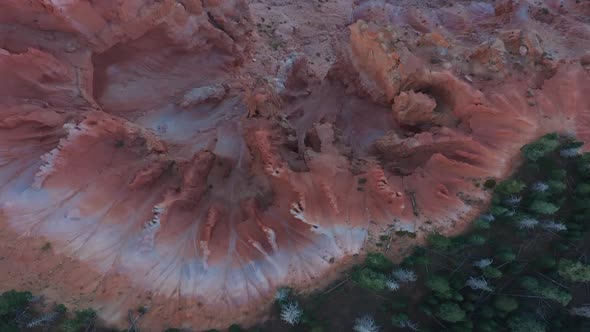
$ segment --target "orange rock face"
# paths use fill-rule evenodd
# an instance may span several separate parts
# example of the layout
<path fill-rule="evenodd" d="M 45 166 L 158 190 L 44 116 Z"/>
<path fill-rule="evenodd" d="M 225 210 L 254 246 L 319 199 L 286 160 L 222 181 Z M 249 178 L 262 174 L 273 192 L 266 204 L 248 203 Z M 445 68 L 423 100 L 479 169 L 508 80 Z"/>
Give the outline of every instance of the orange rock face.
<path fill-rule="evenodd" d="M 375 247 L 376 238 L 402 230 L 417 233 L 416 242 L 430 232 L 457 233 L 486 206 L 490 194 L 479 185 L 487 179 L 506 177 L 518 162 L 519 147 L 547 132 L 558 131 L 590 142 L 590 8 L 586 2 L 534 1 L 459 2 L 402 0 L 334 1 L 319 7 L 311 3 L 262 1 L 263 5 L 238 0 L 220 1 L 166 0 L 74 1 L 4 1 L 0 6 L 0 266 L 2 285 L 32 290 L 73 306 L 94 307 L 107 325 L 124 327 L 127 309 L 145 305 L 151 310 L 141 321 L 150 332 L 173 326 L 202 330 L 226 327 L 232 323 L 250 324 L 264 318 L 277 288 L 285 285 L 308 291 L 324 285 L 355 256 Z M 390 255 L 399 256 L 408 243 L 394 237 L 384 250 Z M 38 250 L 46 242 L 52 243 L 51 253 Z"/>

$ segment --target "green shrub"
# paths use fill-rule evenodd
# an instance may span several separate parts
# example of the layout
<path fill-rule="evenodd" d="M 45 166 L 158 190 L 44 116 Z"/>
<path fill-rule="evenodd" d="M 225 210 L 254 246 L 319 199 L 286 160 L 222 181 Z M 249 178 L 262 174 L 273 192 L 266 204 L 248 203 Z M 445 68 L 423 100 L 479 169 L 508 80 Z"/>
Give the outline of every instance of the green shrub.
<path fill-rule="evenodd" d="M 510 211 L 506 208 L 502 206 L 498 205 L 492 205 L 490 208 L 490 212 L 493 216 L 497 216 L 496 217 L 505 215 L 505 214 Z"/>
<path fill-rule="evenodd" d="M 487 332 L 493 332 L 497 331 L 497 329 L 494 325 L 493 326 L 494 322 L 490 320 L 481 320 L 478 324 L 478 328 L 477 326 L 478 331 Z"/>
<path fill-rule="evenodd" d="M 505 296 L 499 296 L 494 299 L 494 300 L 493 304 L 495 308 L 504 312 L 510 312 L 516 310 L 518 307 L 518 301 L 517 301 L 513 298 Z"/>
<path fill-rule="evenodd" d="M 535 260 L 535 265 L 542 269 L 550 269 L 555 267 L 556 265 L 556 261 L 553 257 L 546 255 L 542 255 Z"/>
<path fill-rule="evenodd" d="M 437 233 L 431 233 L 433 234 L 429 234 L 427 238 L 428 244 L 437 249 L 442 250 L 447 250 L 452 244 L 452 240 L 447 237 L 444 236 Z"/>
<path fill-rule="evenodd" d="M 579 176 L 586 178 L 590 178 L 590 152 L 587 152 L 578 157 L 576 165 L 576 169 Z"/>
<path fill-rule="evenodd" d="M 13 315 L 21 311 L 28 305 L 32 298 L 32 294 L 28 291 L 20 292 L 15 290 L 11 290 L 5 292 L 0 295 L 0 317 L 4 317 L 8 316 Z"/>
<path fill-rule="evenodd" d="M 368 254 L 365 260 L 365 266 L 372 269 L 376 271 L 385 272 L 389 272 L 393 269 L 394 265 L 391 261 L 382 254 L 373 252 Z"/>
<path fill-rule="evenodd" d="M 438 275 L 432 275 L 427 278 L 425 285 L 428 288 L 433 291 L 438 296 L 443 299 L 450 299 L 452 296 L 452 290 L 449 283 L 448 279 L 446 277 Z"/>
<path fill-rule="evenodd" d="M 238 325 L 236 324 L 234 324 L 229 327 L 228 332 L 246 332 L 246 330 L 245 330 Z"/>
<path fill-rule="evenodd" d="M 396 231 L 395 234 L 400 237 L 406 236 L 410 238 L 416 238 L 416 236 L 417 236 L 415 232 L 406 231 L 402 230 L 398 230 L 400 231 Z"/>
<path fill-rule="evenodd" d="M 564 182 L 561 180 L 564 180 L 567 176 L 567 171 L 564 169 L 554 169 L 556 170 L 552 170 L 549 175 L 550 180 L 546 183 L 551 187 L 550 182 Z"/>
<path fill-rule="evenodd" d="M 531 161 L 536 161 L 558 148 L 560 144 L 559 142 L 559 138 L 557 134 L 552 133 L 543 136 L 535 142 L 526 145 L 521 148 L 522 153 L 525 158 Z"/>
<path fill-rule="evenodd" d="M 539 200 L 535 200 L 530 206 L 529 208 L 534 212 L 540 214 L 552 214 L 558 211 L 559 207 L 551 203 L 545 201 Z"/>
<path fill-rule="evenodd" d="M 521 315 L 515 315 L 510 317 L 508 321 L 508 326 L 512 332 L 545 332 L 545 327 L 543 323 L 535 319 L 531 316 L 527 315 Z"/>
<path fill-rule="evenodd" d="M 484 188 L 489 189 L 493 189 L 496 185 L 497 183 L 495 179 L 487 179 L 484 183 Z"/>
<path fill-rule="evenodd" d="M 77 332 L 81 330 L 87 330 L 89 327 L 94 325 L 96 320 L 96 312 L 92 309 L 86 309 L 79 311 L 75 311 L 73 320 L 72 318 L 64 322 L 63 327 L 63 331 L 68 332 Z"/>
<path fill-rule="evenodd" d="M 561 147 L 562 149 L 581 148 L 584 144 L 584 142 L 578 140 L 574 137 L 565 137 Z"/>
<path fill-rule="evenodd" d="M 363 268 L 353 272 L 352 276 L 352 280 L 354 281 L 362 287 L 367 289 L 376 291 L 385 289 L 386 285 L 387 279 L 386 275 L 368 268 Z"/>
<path fill-rule="evenodd" d="M 585 183 L 581 183 L 576 185 L 576 193 L 580 195 L 589 195 L 590 193 L 590 184 Z"/>
<path fill-rule="evenodd" d="M 567 188 L 567 186 L 563 181 L 559 180 L 550 180 L 545 183 L 549 186 L 549 191 L 553 194 L 559 194 L 564 192 Z"/>
<path fill-rule="evenodd" d="M 520 180 L 516 179 L 509 179 L 502 182 L 497 186 L 496 191 L 498 193 L 504 195 L 512 195 L 517 194 L 524 190 L 526 188 L 526 184 Z"/>
<path fill-rule="evenodd" d="M 494 279 L 501 278 L 503 274 L 502 273 L 500 270 L 491 266 L 488 266 L 483 269 L 483 273 L 484 277 Z"/>
<path fill-rule="evenodd" d="M 575 282 L 590 282 L 590 265 L 581 263 L 580 261 L 573 261 L 566 259 L 560 259 L 558 266 L 558 274 L 564 278 L 570 281 Z"/>
<path fill-rule="evenodd" d="M 476 229 L 485 230 L 490 228 L 491 227 L 491 223 L 489 221 L 479 218 L 475 220 L 474 224 L 473 224 Z"/>
<path fill-rule="evenodd" d="M 465 311 L 470 312 L 474 311 L 475 309 L 475 305 L 473 303 L 469 302 L 463 302 L 462 305 L 462 307 Z"/>
<path fill-rule="evenodd" d="M 502 248 L 496 252 L 495 257 L 496 258 L 502 262 L 512 262 L 516 259 L 516 255 L 512 249 L 510 248 Z"/>
<path fill-rule="evenodd" d="M 483 235 L 475 234 L 470 236 L 469 235 L 468 241 L 470 244 L 478 246 L 486 243 L 486 239 Z"/>
<path fill-rule="evenodd" d="M 404 328 L 405 326 L 405 321 L 406 323 L 409 319 L 408 315 L 404 313 L 397 313 L 393 315 L 391 320 L 393 325 L 400 328 Z"/>
<path fill-rule="evenodd" d="M 466 315 L 465 311 L 459 307 L 456 303 L 450 302 L 443 302 L 438 308 L 436 312 L 436 316 L 444 320 L 449 322 L 454 323 L 465 320 Z"/>
<path fill-rule="evenodd" d="M 493 308 L 488 305 L 483 305 L 481 308 L 480 313 L 483 317 L 488 318 L 492 318 L 495 316 L 495 312 Z"/>
<path fill-rule="evenodd" d="M 411 266 L 418 265 L 425 266 L 430 264 L 431 263 L 430 258 L 424 253 L 424 249 L 419 247 L 414 251 L 414 253 L 413 254 L 409 256 L 404 259 L 401 265 L 406 266 Z"/>
<path fill-rule="evenodd" d="M 433 312 L 431 307 L 428 305 L 423 303 L 419 305 L 419 310 L 428 316 L 433 316 Z"/>
<path fill-rule="evenodd" d="M 562 290 L 558 288 L 552 284 L 545 283 L 541 283 L 533 277 L 524 277 L 521 281 L 521 286 L 532 293 L 538 296 L 544 297 L 555 301 L 565 306 L 570 302 L 572 298 L 571 294 Z"/>

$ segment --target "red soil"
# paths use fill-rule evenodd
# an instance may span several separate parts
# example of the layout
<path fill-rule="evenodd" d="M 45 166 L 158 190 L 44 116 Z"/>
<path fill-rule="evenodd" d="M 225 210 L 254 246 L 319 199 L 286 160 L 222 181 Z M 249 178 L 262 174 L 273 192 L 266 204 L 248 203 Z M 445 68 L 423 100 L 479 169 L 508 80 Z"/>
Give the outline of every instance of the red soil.
<path fill-rule="evenodd" d="M 94 307 L 107 324 L 124 327 L 127 309 L 145 305 L 151 309 L 141 324 L 149 331 L 171 326 L 203 329 L 227 327 L 231 323 L 251 324 L 264 317 L 277 286 L 288 285 L 307 291 L 324 285 L 356 255 L 374 247 L 376 237 L 401 230 L 417 232 L 417 242 L 430 232 L 459 233 L 486 204 L 490 195 L 480 186 L 487 178 L 505 178 L 517 163 L 519 147 L 547 132 L 558 131 L 590 141 L 590 5 L 584 1 L 456 1 L 381 0 L 359 1 L 327 0 L 323 2 L 218 0 L 14 1 L 0 3 L 0 268 L 1 286 L 28 289 L 69 305 Z M 394 240 L 391 255 L 398 255 L 403 246 Z M 53 245 L 49 252 L 40 249 L 47 241 Z"/>

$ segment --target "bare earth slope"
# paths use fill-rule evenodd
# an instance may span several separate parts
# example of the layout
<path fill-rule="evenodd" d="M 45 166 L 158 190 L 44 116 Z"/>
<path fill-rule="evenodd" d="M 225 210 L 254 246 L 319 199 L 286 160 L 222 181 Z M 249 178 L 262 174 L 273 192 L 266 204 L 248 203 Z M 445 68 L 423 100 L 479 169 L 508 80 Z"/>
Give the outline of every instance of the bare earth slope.
<path fill-rule="evenodd" d="M 174 325 L 197 330 L 226 327 L 232 323 L 252 324 L 264 317 L 277 287 L 287 285 L 310 291 L 325 284 L 358 255 L 373 247 L 377 236 L 403 230 L 417 233 L 417 242 L 430 232 L 459 233 L 486 204 L 490 196 L 481 185 L 486 179 L 506 177 L 515 166 L 519 147 L 547 132 L 556 131 L 590 141 L 590 4 L 586 1 L 445 1 L 393 0 L 355 1 L 133 0 L 103 1 L 9 0 L 0 4 L 0 285 L 38 292 L 70 305 L 95 308 L 106 324 L 124 327 L 127 309 L 144 305 L 151 310 L 141 323 L 150 332 Z M 389 255 L 400 256 L 409 245 L 408 239 L 394 238 L 386 248 Z M 52 250 L 40 250 L 49 241 Z"/>

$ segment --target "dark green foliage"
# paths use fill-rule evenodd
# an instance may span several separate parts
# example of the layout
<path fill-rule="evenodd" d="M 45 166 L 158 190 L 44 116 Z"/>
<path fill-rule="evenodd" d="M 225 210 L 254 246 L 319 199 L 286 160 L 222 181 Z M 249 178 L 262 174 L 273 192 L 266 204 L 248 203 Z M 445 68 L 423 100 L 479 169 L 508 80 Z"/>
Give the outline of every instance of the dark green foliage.
<path fill-rule="evenodd" d="M 410 298 L 407 297 L 402 295 L 398 295 L 400 296 L 396 296 L 395 302 L 390 307 L 396 310 L 405 309 L 410 305 Z"/>
<path fill-rule="evenodd" d="M 469 302 L 463 302 L 462 305 L 462 307 L 465 311 L 470 312 L 474 311 L 475 309 L 475 305 L 473 303 Z"/>
<path fill-rule="evenodd" d="M 19 332 L 22 330 L 19 328 L 14 324 L 9 324 L 8 322 L 0 321 L 0 331 L 5 332 Z"/>
<path fill-rule="evenodd" d="M 503 195 L 512 195 L 517 194 L 521 192 L 526 188 L 526 184 L 522 181 L 515 179 L 510 179 L 502 182 L 497 186 L 496 192 Z"/>
<path fill-rule="evenodd" d="M 16 332 L 20 331 L 16 323 L 16 317 L 27 308 L 32 298 L 32 294 L 26 291 L 22 292 L 14 290 L 4 292 L 0 296 L 0 331 L 5 332 Z"/>
<path fill-rule="evenodd" d="M 430 317 L 431 316 L 433 316 L 433 312 L 431 307 L 429 305 L 422 303 L 424 304 L 420 304 L 419 309 L 420 307 L 420 311 L 421 311 L 426 315 Z"/>
<path fill-rule="evenodd" d="M 84 331 L 89 327 L 95 324 L 96 318 L 96 312 L 92 309 L 83 309 L 85 310 L 75 311 L 73 320 L 72 318 L 64 322 L 63 327 L 64 332 L 73 332 Z"/>
<path fill-rule="evenodd" d="M 494 300 L 493 304 L 496 309 L 506 312 L 510 312 L 516 310 L 518 307 L 518 301 L 515 299 L 511 297 L 503 296 L 499 296 L 494 299 Z"/>
<path fill-rule="evenodd" d="M 558 211 L 559 207 L 549 202 L 544 201 L 540 200 L 536 200 L 529 206 L 530 210 L 538 214 L 552 214 Z"/>
<path fill-rule="evenodd" d="M 451 247 L 447 250 L 455 251 L 460 250 L 466 246 L 471 244 L 469 241 L 469 236 L 460 235 L 452 238 L 450 238 L 451 242 Z"/>
<path fill-rule="evenodd" d="M 550 180 L 545 183 L 549 186 L 549 192 L 554 195 L 560 194 L 564 192 L 567 188 L 567 185 L 561 180 Z"/>
<path fill-rule="evenodd" d="M 468 242 L 472 245 L 476 245 L 477 246 L 482 245 L 486 243 L 486 239 L 483 235 L 475 234 L 473 235 L 472 235 L 468 238 Z"/>
<path fill-rule="evenodd" d="M 427 280 L 425 284 L 427 288 L 431 289 L 437 296 L 443 299 L 451 299 L 452 295 L 452 291 L 448 280 L 446 277 L 438 275 L 432 275 L 427 278 Z"/>
<path fill-rule="evenodd" d="M 278 304 L 281 305 L 286 303 L 290 301 L 293 293 L 293 291 L 291 288 L 287 287 L 279 287 L 276 291 L 277 293 L 286 294 L 286 296 L 281 296 L 275 299 Z"/>
<path fill-rule="evenodd" d="M 56 305 L 55 311 L 60 314 L 64 315 L 67 311 L 67 310 L 66 306 L 62 304 L 57 304 L 59 305 Z"/>
<path fill-rule="evenodd" d="M 481 320 L 478 325 L 478 331 L 487 332 L 493 332 L 497 331 L 497 329 L 495 325 L 494 326 L 495 322 L 490 320 Z"/>
<path fill-rule="evenodd" d="M 14 290 L 9 291 L 5 292 L 0 295 L 0 317 L 4 317 L 6 316 L 13 315 L 21 311 L 28 305 L 32 298 L 32 293 L 25 291 L 21 292 Z"/>
<path fill-rule="evenodd" d="M 228 332 L 246 332 L 246 330 L 245 330 L 238 325 L 236 324 L 234 324 L 229 327 Z"/>
<path fill-rule="evenodd" d="M 584 142 L 578 140 L 573 137 L 565 137 L 561 147 L 562 149 L 581 148 L 584 144 Z"/>
<path fill-rule="evenodd" d="M 484 182 L 484 188 L 489 189 L 493 189 L 496 185 L 496 180 L 494 179 L 489 179 Z"/>
<path fill-rule="evenodd" d="M 431 263 L 429 256 L 427 256 L 424 249 L 420 247 L 416 247 L 413 254 L 409 256 L 404 259 L 401 265 L 406 266 L 426 266 Z"/>
<path fill-rule="evenodd" d="M 452 244 L 452 243 L 451 239 L 437 233 L 431 233 L 433 234 L 429 234 L 427 239 L 428 243 L 428 244 L 437 249 L 442 250 L 447 250 Z"/>
<path fill-rule="evenodd" d="M 386 275 L 368 268 L 363 268 L 353 272 L 352 276 L 352 280 L 354 281 L 362 287 L 367 289 L 376 291 L 385 289 L 386 285 L 387 279 Z"/>
<path fill-rule="evenodd" d="M 564 169 L 555 169 L 550 172 L 549 176 L 550 180 L 546 182 L 551 188 L 551 182 L 555 185 L 560 186 L 564 179 L 565 179 L 567 175 L 567 171 Z M 565 190 L 565 185 L 564 188 Z"/>
<path fill-rule="evenodd" d="M 562 290 L 556 286 L 552 284 L 545 282 L 540 282 L 536 279 L 532 277 L 524 277 L 521 281 L 521 286 L 533 294 L 542 297 L 553 300 L 564 306 L 565 306 L 570 302 L 572 298 L 571 294 L 567 292 Z"/>
<path fill-rule="evenodd" d="M 402 237 L 406 236 L 410 238 L 416 238 L 416 233 L 402 230 L 398 230 L 400 231 L 396 231 L 395 234 L 400 237 Z"/>
<path fill-rule="evenodd" d="M 511 262 L 515 260 L 516 258 L 516 253 L 510 248 L 502 248 L 497 251 L 495 255 L 495 258 L 502 262 Z"/>
<path fill-rule="evenodd" d="M 481 307 L 480 314 L 484 317 L 489 318 L 493 318 L 495 314 L 495 312 L 493 308 L 488 305 L 485 305 Z"/>
<path fill-rule="evenodd" d="M 509 210 L 506 208 L 502 206 L 496 205 L 492 205 L 490 208 L 490 213 L 496 217 L 505 215 Z"/>
<path fill-rule="evenodd" d="M 535 265 L 542 269 L 550 269 L 555 267 L 556 265 L 556 261 L 553 257 L 545 255 L 542 255 L 535 260 Z"/>
<path fill-rule="evenodd" d="M 476 220 L 475 220 L 473 224 L 476 229 L 480 229 L 483 230 L 488 229 L 491 227 L 491 223 L 489 221 L 479 218 Z"/>
<path fill-rule="evenodd" d="M 585 178 L 589 178 L 590 176 L 590 152 L 586 152 L 579 157 L 578 158 L 576 165 L 576 169 L 579 176 Z"/>
<path fill-rule="evenodd" d="M 405 327 L 404 323 L 408 321 L 409 319 L 408 315 L 404 313 L 397 313 L 392 316 L 392 325 L 401 328 Z"/>
<path fill-rule="evenodd" d="M 560 259 L 558 266 L 558 271 L 559 275 L 570 281 L 575 282 L 590 282 L 590 265 L 581 263 L 580 261 L 573 261 L 566 259 Z"/>
<path fill-rule="evenodd" d="M 491 266 L 488 266 L 483 269 L 483 276 L 490 279 L 494 279 L 501 278 L 503 274 L 502 273 L 500 270 Z"/>
<path fill-rule="evenodd" d="M 545 326 L 543 323 L 537 320 L 531 315 L 525 315 L 521 314 L 519 315 L 515 315 L 510 317 L 508 321 L 508 326 L 512 332 L 542 332 L 546 331 Z"/>
<path fill-rule="evenodd" d="M 436 312 L 436 316 L 444 320 L 452 323 L 461 321 L 465 319 L 466 315 L 465 311 L 455 303 L 451 302 L 443 302 L 438 308 Z"/>
<path fill-rule="evenodd" d="M 559 141 L 559 136 L 556 134 L 549 134 L 545 135 L 535 142 L 525 145 L 521 150 L 525 158 L 531 161 L 536 161 L 540 159 L 549 153 L 555 151 L 560 144 Z"/>
<path fill-rule="evenodd" d="M 579 195 L 589 195 L 590 193 L 590 184 L 585 183 L 581 183 L 576 186 L 576 193 Z"/>
<path fill-rule="evenodd" d="M 165 332 L 181 332 L 181 330 L 176 328 L 169 328 L 164 331 Z M 219 332 L 216 330 L 209 330 L 206 332 Z"/>
<path fill-rule="evenodd" d="M 394 265 L 390 260 L 380 253 L 369 253 L 365 260 L 365 266 L 376 271 L 385 272 L 387 273 L 391 271 Z"/>

